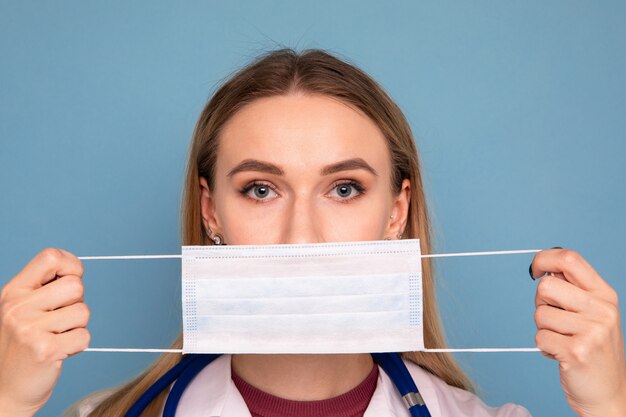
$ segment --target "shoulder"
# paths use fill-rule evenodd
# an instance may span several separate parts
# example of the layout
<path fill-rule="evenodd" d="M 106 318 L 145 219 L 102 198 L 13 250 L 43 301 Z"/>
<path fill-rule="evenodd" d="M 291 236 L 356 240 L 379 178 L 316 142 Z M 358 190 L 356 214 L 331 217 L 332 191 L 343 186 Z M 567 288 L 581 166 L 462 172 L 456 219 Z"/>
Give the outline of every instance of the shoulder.
<path fill-rule="evenodd" d="M 506 403 L 499 407 L 491 407 L 487 405 L 476 395 L 468 391 L 455 387 L 449 385 L 438 377 L 425 370 L 418 365 L 412 362 L 406 361 L 405 363 L 426 403 L 430 407 L 429 400 L 435 406 L 439 408 L 439 415 L 444 416 L 448 415 L 461 416 L 486 417 L 530 417 L 531 415 L 527 409 L 519 405 L 511 403 Z"/>
<path fill-rule="evenodd" d="M 106 389 L 108 390 L 99 391 L 89 395 L 86 397 L 80 400 L 73 405 L 63 413 L 62 417 L 88 417 L 91 412 L 105 399 L 114 392 L 114 389 Z"/>

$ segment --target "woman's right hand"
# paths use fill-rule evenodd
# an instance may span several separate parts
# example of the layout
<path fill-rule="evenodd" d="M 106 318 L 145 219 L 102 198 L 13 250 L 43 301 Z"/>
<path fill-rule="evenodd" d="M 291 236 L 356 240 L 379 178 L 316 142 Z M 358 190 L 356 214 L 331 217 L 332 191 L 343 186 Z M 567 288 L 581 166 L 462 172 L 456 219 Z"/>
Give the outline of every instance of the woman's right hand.
<path fill-rule="evenodd" d="M 89 318 L 89 310 L 84 302 L 83 269 L 81 261 L 71 253 L 60 249 L 47 248 L 38 254 L 14 277 L 3 287 L 0 296 L 0 417 L 33 416 L 48 400 L 60 374 L 63 360 L 87 348 L 91 336 L 86 328 Z"/>

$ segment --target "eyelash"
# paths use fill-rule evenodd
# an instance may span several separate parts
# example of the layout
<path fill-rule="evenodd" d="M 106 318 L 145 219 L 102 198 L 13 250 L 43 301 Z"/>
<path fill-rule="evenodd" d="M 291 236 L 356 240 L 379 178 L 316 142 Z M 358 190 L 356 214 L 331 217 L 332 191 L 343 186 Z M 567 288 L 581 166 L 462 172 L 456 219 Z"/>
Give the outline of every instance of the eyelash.
<path fill-rule="evenodd" d="M 354 196 L 346 198 L 340 198 L 337 200 L 341 203 L 347 203 L 359 198 L 365 194 L 366 190 L 359 182 L 352 180 L 342 180 L 334 182 L 330 190 L 335 190 L 339 187 L 345 185 L 351 186 L 358 194 Z M 273 200 L 273 198 L 263 202 L 264 199 L 253 198 L 249 194 L 252 189 L 259 186 L 266 187 L 278 194 L 277 189 L 270 183 L 256 180 L 249 183 L 241 189 L 239 191 L 241 195 L 257 203 L 262 204 Z"/>
<path fill-rule="evenodd" d="M 245 186 L 239 191 L 244 197 L 256 203 L 263 204 L 272 200 L 273 198 L 266 201 L 263 199 L 254 198 L 249 196 L 249 192 L 255 187 L 266 187 L 278 194 L 277 189 L 270 183 L 256 180 L 249 183 Z"/>
<path fill-rule="evenodd" d="M 338 201 L 342 203 L 348 203 L 354 200 L 359 198 L 365 194 L 366 190 L 359 182 L 352 180 L 341 180 L 336 182 L 332 186 L 332 190 L 336 190 L 339 186 L 347 185 L 351 186 L 355 190 L 356 190 L 358 194 L 354 196 L 351 196 L 347 198 L 339 198 Z"/>

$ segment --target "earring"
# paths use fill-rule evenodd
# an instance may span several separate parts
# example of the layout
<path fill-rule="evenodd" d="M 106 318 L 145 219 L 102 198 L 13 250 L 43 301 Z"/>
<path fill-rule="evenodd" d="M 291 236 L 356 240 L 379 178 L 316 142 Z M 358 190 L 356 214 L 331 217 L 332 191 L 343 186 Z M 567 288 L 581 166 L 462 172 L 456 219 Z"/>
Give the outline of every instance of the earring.
<path fill-rule="evenodd" d="M 215 235 L 212 239 L 215 245 L 221 245 L 223 242 L 223 237 L 219 234 L 215 234 Z"/>
<path fill-rule="evenodd" d="M 223 237 L 219 234 L 215 234 L 215 236 L 211 237 L 212 232 L 210 228 L 207 227 L 205 230 L 206 233 L 209 238 L 212 239 L 215 245 L 222 245 L 223 243 Z"/>
<path fill-rule="evenodd" d="M 402 239 L 403 235 L 403 234 L 402 232 L 398 232 L 397 236 L 396 234 L 397 239 Z"/>

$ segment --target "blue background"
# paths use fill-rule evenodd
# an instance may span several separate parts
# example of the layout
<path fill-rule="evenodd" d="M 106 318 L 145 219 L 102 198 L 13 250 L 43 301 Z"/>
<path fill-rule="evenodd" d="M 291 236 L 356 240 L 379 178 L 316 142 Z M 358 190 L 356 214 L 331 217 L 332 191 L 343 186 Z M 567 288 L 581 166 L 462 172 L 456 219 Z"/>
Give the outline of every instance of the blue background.
<path fill-rule="evenodd" d="M 179 7 L 165 2 L 0 2 L 0 285 L 8 281 L 35 253 L 48 246 L 64 248 L 78 255 L 180 254 L 179 205 L 187 147 L 195 120 L 219 81 L 262 51 L 284 45 L 299 48 L 322 47 L 349 59 L 375 77 L 397 101 L 411 122 L 421 154 L 437 241 L 436 252 L 547 248 L 557 245 L 577 249 L 623 297 L 626 286 L 621 268 L 626 230 L 626 168 L 626 5 L 622 2 L 563 1 L 559 2 L 436 2 L 310 1 L 188 2 Z M 493 257 L 447 258 L 438 262 L 441 309 L 451 347 L 534 347 L 534 293 L 536 285 L 526 275 L 532 254 Z M 167 347 L 180 330 L 179 260 L 85 262 L 86 301 L 92 309 L 92 347 Z M 525 405 L 536 416 L 573 416 L 560 389 L 557 363 L 534 353 L 458 354 L 457 356 L 492 406 L 511 401 Z M 56 416 L 74 401 L 95 390 L 120 383 L 146 367 L 156 354 L 83 353 L 66 361 L 62 375 L 51 399 L 38 416 Z"/>

